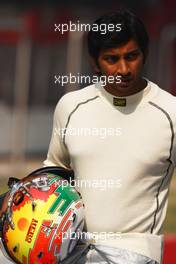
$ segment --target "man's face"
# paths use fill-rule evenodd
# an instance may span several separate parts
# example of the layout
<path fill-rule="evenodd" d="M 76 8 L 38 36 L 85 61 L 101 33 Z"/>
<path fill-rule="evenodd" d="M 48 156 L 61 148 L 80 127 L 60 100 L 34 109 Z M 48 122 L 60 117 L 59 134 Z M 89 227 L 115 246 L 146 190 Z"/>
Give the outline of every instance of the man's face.
<path fill-rule="evenodd" d="M 120 96 L 126 96 L 131 95 L 141 90 L 145 87 L 144 81 L 141 77 L 143 66 L 144 56 L 136 41 L 132 39 L 125 44 L 117 47 L 106 50 L 102 50 L 99 55 L 98 60 L 98 68 L 102 75 L 111 76 L 117 76 L 117 75 L 121 76 L 121 83 L 108 83 L 105 87 L 106 90 L 115 95 Z"/>

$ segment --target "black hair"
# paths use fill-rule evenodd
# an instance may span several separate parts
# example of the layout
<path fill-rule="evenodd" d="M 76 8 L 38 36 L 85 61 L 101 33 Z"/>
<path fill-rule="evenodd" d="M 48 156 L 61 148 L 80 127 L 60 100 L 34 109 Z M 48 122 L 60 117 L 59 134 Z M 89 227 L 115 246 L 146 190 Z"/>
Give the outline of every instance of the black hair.
<path fill-rule="evenodd" d="M 138 44 L 144 56 L 144 63 L 145 61 L 148 50 L 149 42 L 149 37 L 145 27 L 142 21 L 135 15 L 129 11 L 120 11 L 114 13 L 106 14 L 98 19 L 92 24 L 91 29 L 88 33 L 88 50 L 91 57 L 97 62 L 98 57 L 101 50 L 105 50 L 111 48 L 117 47 L 121 45 L 126 44 L 129 40 L 134 39 Z M 102 34 L 100 27 L 102 24 L 107 26 L 111 24 L 115 27 L 120 24 L 121 31 L 113 30 L 114 31 L 107 30 L 106 33 Z M 93 30 L 95 23 L 98 27 L 98 30 Z"/>

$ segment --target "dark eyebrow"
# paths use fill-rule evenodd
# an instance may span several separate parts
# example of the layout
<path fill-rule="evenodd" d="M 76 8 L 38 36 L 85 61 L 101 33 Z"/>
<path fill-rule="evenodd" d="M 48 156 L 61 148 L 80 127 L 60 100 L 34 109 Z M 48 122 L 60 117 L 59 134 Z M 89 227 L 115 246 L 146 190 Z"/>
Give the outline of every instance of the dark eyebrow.
<path fill-rule="evenodd" d="M 138 48 L 134 50 L 132 50 L 130 51 L 125 54 L 126 55 L 133 53 L 141 52 L 140 51 L 140 49 Z"/>

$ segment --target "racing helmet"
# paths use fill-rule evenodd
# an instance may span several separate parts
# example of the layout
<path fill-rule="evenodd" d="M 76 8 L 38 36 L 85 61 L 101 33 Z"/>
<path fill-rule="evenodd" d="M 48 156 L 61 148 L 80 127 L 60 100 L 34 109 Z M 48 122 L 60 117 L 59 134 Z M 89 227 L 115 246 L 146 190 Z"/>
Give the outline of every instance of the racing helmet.
<path fill-rule="evenodd" d="M 4 215 L 2 235 L 2 240 L 4 248 L 10 257 L 16 263 L 33 264 L 31 263 L 40 264 L 42 263 L 53 264 L 59 263 L 63 260 L 70 254 L 76 245 L 84 226 L 84 206 L 80 195 L 68 180 L 70 172 L 62 168 L 57 167 L 57 168 L 46 167 L 38 170 L 30 174 L 29 177 L 14 184 L 10 192 L 6 211 Z"/>

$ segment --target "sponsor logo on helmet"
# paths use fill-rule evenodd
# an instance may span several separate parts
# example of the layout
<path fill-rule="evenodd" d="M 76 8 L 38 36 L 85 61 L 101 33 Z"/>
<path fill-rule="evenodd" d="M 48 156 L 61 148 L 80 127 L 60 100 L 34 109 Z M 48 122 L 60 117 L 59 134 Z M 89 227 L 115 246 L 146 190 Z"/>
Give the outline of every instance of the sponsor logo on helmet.
<path fill-rule="evenodd" d="M 31 243 L 32 239 L 36 229 L 38 221 L 34 219 L 32 219 L 31 224 L 28 230 L 25 240 L 26 242 Z"/>

